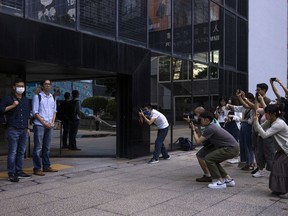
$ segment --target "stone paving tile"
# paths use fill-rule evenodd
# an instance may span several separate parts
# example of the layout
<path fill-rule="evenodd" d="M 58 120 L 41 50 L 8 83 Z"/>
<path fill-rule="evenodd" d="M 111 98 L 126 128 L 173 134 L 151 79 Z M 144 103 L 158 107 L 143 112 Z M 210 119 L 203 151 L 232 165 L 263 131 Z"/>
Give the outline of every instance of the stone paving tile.
<path fill-rule="evenodd" d="M 49 203 L 55 201 L 57 201 L 60 200 L 56 198 L 51 196 L 39 193 L 31 193 L 33 194 L 28 194 L 21 196 L 9 199 L 1 200 L 0 204 L 1 214 L 3 213 L 7 213 L 12 212 L 16 210 L 18 211 L 24 209 L 34 206 L 40 205 L 45 203 Z"/>
<path fill-rule="evenodd" d="M 13 198 L 37 192 L 42 192 L 46 190 L 50 190 L 54 188 L 62 188 L 68 185 L 62 182 L 49 182 L 51 183 L 39 184 L 33 185 L 20 188 L 21 189 L 5 191 L 0 193 L 0 199 L 6 199 Z"/>
<path fill-rule="evenodd" d="M 100 209 L 105 210 L 115 213 L 126 215 L 133 215 L 134 213 L 142 211 L 156 205 L 160 203 L 166 202 L 171 199 L 180 195 L 180 193 L 170 191 L 166 191 L 157 189 L 152 189 L 139 194 L 129 196 L 101 205 L 100 205 L 96 208 Z"/>
<path fill-rule="evenodd" d="M 72 203 L 67 202 L 65 199 L 63 199 L 53 202 L 52 202 L 45 204 L 34 206 L 21 210 L 18 212 L 31 216 L 62 216 L 67 215 L 67 216 L 79 211 L 86 209 L 86 207 L 82 205 L 79 205 L 78 202 Z"/>
<path fill-rule="evenodd" d="M 116 216 L 120 214 L 115 214 L 110 212 L 99 210 L 100 209 L 88 208 L 90 209 L 86 209 L 82 211 L 81 211 L 71 214 L 71 216 Z"/>
<path fill-rule="evenodd" d="M 76 196 L 65 199 L 66 202 L 69 203 L 75 203 L 80 204 L 86 207 L 87 208 L 93 207 L 98 205 L 110 202 L 115 200 L 124 198 L 124 196 L 122 195 L 117 194 L 105 191 L 99 190 L 95 190 L 97 191 L 93 191 Z"/>
<path fill-rule="evenodd" d="M 161 216 L 189 216 L 197 214 L 198 212 L 200 212 L 195 209 L 193 209 L 189 208 L 189 209 L 181 207 L 182 206 L 173 206 L 165 204 L 160 204 L 156 206 L 154 206 L 138 213 L 133 213 L 134 216 L 150 216 L 154 215 Z"/>

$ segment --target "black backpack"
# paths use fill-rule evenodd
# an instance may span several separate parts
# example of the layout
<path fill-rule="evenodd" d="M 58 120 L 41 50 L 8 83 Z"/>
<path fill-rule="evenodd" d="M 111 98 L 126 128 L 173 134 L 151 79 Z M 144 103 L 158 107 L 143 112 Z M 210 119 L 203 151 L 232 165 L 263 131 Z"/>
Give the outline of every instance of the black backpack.
<path fill-rule="evenodd" d="M 180 149 L 184 151 L 187 151 L 195 149 L 195 147 L 191 141 L 190 142 L 189 138 L 181 137 L 179 137 L 175 143 L 180 145 Z"/>

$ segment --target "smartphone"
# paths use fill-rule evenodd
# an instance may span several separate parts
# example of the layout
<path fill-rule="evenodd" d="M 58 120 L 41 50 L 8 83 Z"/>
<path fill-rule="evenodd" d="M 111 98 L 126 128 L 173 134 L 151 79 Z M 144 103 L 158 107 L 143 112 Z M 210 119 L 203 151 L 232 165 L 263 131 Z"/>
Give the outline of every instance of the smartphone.
<path fill-rule="evenodd" d="M 259 93 L 257 91 L 256 93 L 256 98 L 260 97 L 259 96 Z"/>
<path fill-rule="evenodd" d="M 272 81 L 276 81 L 276 78 L 274 77 L 269 79 Z"/>

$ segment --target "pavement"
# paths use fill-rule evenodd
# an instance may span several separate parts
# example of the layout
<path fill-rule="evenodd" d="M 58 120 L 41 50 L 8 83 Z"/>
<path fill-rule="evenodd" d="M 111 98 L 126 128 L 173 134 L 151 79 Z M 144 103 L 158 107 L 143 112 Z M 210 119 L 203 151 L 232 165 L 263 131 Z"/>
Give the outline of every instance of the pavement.
<path fill-rule="evenodd" d="M 112 216 L 119 215 L 148 216 L 155 215 L 162 216 L 189 216 L 194 215 L 201 216 L 236 215 L 255 216 L 288 215 L 288 200 L 282 199 L 272 195 L 268 187 L 268 174 L 261 178 L 252 178 L 250 172 L 240 170 L 237 164 L 222 163 L 224 167 L 236 182 L 236 186 L 223 189 L 209 189 L 206 183 L 199 183 L 194 180 L 203 175 L 196 159 L 196 150 L 190 151 L 170 151 L 171 160 L 162 160 L 155 164 L 147 164 L 150 156 L 130 160 L 121 158 L 109 157 L 51 157 L 52 167 L 59 169 L 57 173 L 47 173 L 42 177 L 33 175 L 31 179 L 22 179 L 17 183 L 8 182 L 5 170 L 6 162 L 6 156 L 0 157 L 0 209 L 0 216 L 56 216 L 60 215 L 79 216 Z M 25 158 L 24 164 L 26 173 L 32 173 L 32 158 Z"/>

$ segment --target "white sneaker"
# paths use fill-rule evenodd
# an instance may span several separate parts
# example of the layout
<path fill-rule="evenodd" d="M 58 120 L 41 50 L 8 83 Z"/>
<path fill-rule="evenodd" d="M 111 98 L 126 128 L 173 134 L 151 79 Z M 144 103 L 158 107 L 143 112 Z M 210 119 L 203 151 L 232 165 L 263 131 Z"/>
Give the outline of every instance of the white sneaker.
<path fill-rule="evenodd" d="M 226 163 L 235 164 L 239 162 L 239 160 L 235 158 L 234 158 L 226 161 L 228 162 Z"/>
<path fill-rule="evenodd" d="M 259 170 L 254 174 L 252 176 L 257 178 L 262 177 L 264 177 L 264 170 Z"/>
<path fill-rule="evenodd" d="M 226 186 L 225 182 L 222 183 L 221 181 L 218 181 L 208 184 L 208 187 L 212 189 L 221 189 L 226 188 Z"/>
<path fill-rule="evenodd" d="M 224 182 L 225 183 L 227 187 L 234 187 L 235 186 L 235 182 L 234 179 L 225 179 Z"/>

